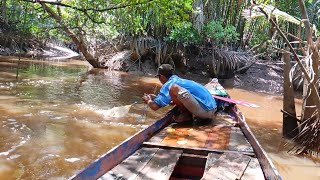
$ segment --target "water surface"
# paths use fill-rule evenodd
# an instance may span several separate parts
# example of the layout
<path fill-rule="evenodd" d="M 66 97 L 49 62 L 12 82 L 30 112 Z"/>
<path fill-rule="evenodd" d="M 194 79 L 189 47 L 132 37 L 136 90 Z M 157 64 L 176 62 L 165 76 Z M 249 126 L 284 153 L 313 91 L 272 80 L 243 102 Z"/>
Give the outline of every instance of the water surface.
<path fill-rule="evenodd" d="M 60 61 L 37 61 L 30 59 L 22 59 L 19 71 L 19 78 L 16 80 L 17 57 L 0 57 L 0 175 L 0 179 L 66 179 L 124 140 L 164 115 L 168 108 L 155 112 L 147 108 L 140 99 L 144 92 L 149 93 L 157 92 L 161 86 L 156 78 L 135 76 L 127 73 L 104 71 L 89 71 L 86 62 L 73 60 L 64 62 Z M 303 157 L 294 156 L 286 153 L 285 140 L 281 138 L 282 116 L 280 110 L 282 106 L 282 98 L 278 96 L 272 96 L 230 88 L 228 91 L 234 99 L 240 99 L 260 105 L 260 108 L 247 108 L 239 106 L 257 138 L 273 161 L 284 179 L 319 179 L 320 173 L 319 164 Z M 206 78 L 195 78 L 200 82 L 208 82 Z"/>

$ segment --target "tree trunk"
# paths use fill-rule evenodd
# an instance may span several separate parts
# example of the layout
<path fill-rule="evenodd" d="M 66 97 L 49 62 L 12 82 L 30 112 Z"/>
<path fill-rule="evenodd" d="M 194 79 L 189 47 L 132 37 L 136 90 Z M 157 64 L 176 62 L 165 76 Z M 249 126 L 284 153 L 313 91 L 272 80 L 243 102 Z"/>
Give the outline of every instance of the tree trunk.
<path fill-rule="evenodd" d="M 306 94 L 310 94 L 309 95 L 306 100 L 306 104 L 305 108 L 303 121 L 308 119 L 313 118 L 310 122 L 313 122 L 315 119 L 316 121 L 317 116 L 313 116 L 314 113 L 317 109 L 317 97 L 319 96 L 316 91 L 312 90 L 310 86 L 309 85 L 306 89 Z M 309 68 L 312 68 L 314 73 L 314 77 L 311 83 L 315 84 L 317 89 L 319 88 L 318 83 L 317 83 L 319 75 L 318 70 L 319 62 L 318 64 L 320 57 L 319 59 L 319 54 L 316 52 L 319 50 L 315 49 L 313 52 L 311 57 L 312 61 L 312 67 Z M 304 125 L 309 125 L 307 124 L 306 124 Z"/>
<path fill-rule="evenodd" d="M 3 21 L 3 22 L 8 23 L 7 19 L 7 15 L 6 11 L 7 9 L 6 4 L 6 0 L 2 0 L 1 3 L 1 13 Z"/>
<path fill-rule="evenodd" d="M 224 25 L 225 27 L 228 23 L 229 18 L 231 13 L 230 12 L 233 5 L 233 0 L 230 0 L 229 4 L 228 2 L 227 5 L 227 9 L 226 16 L 224 21 Z"/>
<path fill-rule="evenodd" d="M 63 19 L 59 16 L 49 7 L 43 2 L 40 2 L 40 3 L 43 8 L 57 23 L 61 25 L 63 29 L 69 36 L 77 46 L 77 47 L 79 50 L 84 56 L 87 61 L 95 68 L 99 68 L 101 67 L 97 60 L 90 53 L 87 48 L 85 43 L 83 42 L 81 38 L 78 38 L 76 34 L 70 29 L 67 26 L 62 20 Z"/>
<path fill-rule="evenodd" d="M 304 3 L 302 0 L 299 0 L 299 6 L 302 17 L 305 28 L 305 32 L 307 41 L 309 46 L 313 44 L 312 37 L 312 31 L 311 29 L 309 20 L 306 10 Z"/>
<path fill-rule="evenodd" d="M 314 77 L 309 82 L 310 84 L 307 89 L 307 94 L 309 94 L 306 101 L 306 105 L 303 120 L 307 120 L 311 118 L 314 118 L 312 119 L 311 119 L 310 123 L 317 118 L 317 116 L 313 116 L 313 114 L 316 110 L 320 114 L 320 110 L 319 112 L 320 107 L 318 89 L 319 87 L 317 82 L 319 78 L 319 74 L 318 70 L 319 62 L 320 56 L 319 58 L 318 50 L 316 45 L 314 45 L 312 38 L 312 29 L 311 29 L 309 20 L 303 0 L 299 0 L 299 4 L 300 10 L 304 24 L 305 28 L 306 39 L 307 39 L 309 50 L 308 54 L 312 54 L 311 59 L 312 62 L 309 62 L 313 65 L 308 67 L 312 69 L 314 73 L 313 75 Z M 304 124 L 307 125 L 309 124 Z"/>
<path fill-rule="evenodd" d="M 297 118 L 295 118 L 296 116 L 295 104 L 294 99 L 294 93 L 292 84 L 290 81 L 289 73 L 291 68 L 290 59 L 290 54 L 286 52 L 284 54 L 283 52 L 284 70 L 284 86 L 283 84 L 284 89 L 283 96 L 284 96 L 283 103 L 283 108 L 284 112 L 283 117 L 283 136 L 291 139 L 298 135 L 299 131 L 297 127 L 298 127 Z M 287 46 L 286 50 L 289 51 L 289 49 Z"/>
<path fill-rule="evenodd" d="M 307 54 L 311 55 L 311 59 L 306 59 L 307 63 L 306 68 L 301 65 L 304 74 L 308 84 L 307 90 L 304 94 L 306 93 L 307 97 L 306 101 L 305 108 L 303 115 L 304 115 L 303 119 L 303 126 L 301 127 L 301 131 L 296 139 L 299 144 L 297 149 L 301 153 L 307 153 L 311 154 L 319 155 L 320 151 L 320 133 L 319 129 L 320 125 L 320 115 L 319 117 L 320 109 L 319 86 L 318 82 L 319 76 L 318 68 L 320 56 L 319 55 L 319 51 L 317 47 L 318 43 L 313 42 L 312 34 L 312 30 L 310 26 L 309 20 L 303 0 L 299 0 L 299 4 L 300 10 L 305 28 L 305 32 L 307 41 Z"/>
<path fill-rule="evenodd" d="M 204 10 L 202 0 L 197 0 L 193 2 L 193 9 L 196 10 L 196 13 L 193 13 L 193 25 L 196 30 L 197 28 L 198 33 L 202 33 L 201 32 L 203 28 L 204 22 Z"/>

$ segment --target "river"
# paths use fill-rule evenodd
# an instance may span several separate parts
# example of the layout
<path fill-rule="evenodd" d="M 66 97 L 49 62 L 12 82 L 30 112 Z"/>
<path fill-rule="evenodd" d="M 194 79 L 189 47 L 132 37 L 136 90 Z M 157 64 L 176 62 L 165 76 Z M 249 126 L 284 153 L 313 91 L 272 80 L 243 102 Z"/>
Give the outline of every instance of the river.
<path fill-rule="evenodd" d="M 157 92 L 161 86 L 157 78 L 137 76 L 127 73 L 106 71 L 97 71 L 93 73 L 88 73 L 88 67 L 86 62 L 74 60 L 64 61 L 39 61 L 23 58 L 19 67 L 19 76 L 16 80 L 17 57 L 0 57 L 0 175 L 0 179 L 66 179 L 115 146 L 133 134 L 146 127 L 155 120 L 163 116 L 168 109 L 153 112 L 144 105 L 140 98 L 144 92 L 149 93 Z M 282 97 L 250 92 L 230 87 L 227 90 L 234 99 L 240 99 L 257 104 L 261 108 L 253 108 L 239 107 L 246 117 L 250 127 L 261 144 L 275 164 L 283 179 L 320 179 L 320 163 L 306 158 L 293 155 L 286 153 L 288 147 L 283 146 L 287 141 L 281 138 L 282 116 L 280 110 L 282 106 Z M 194 79 L 203 83 L 207 81 L 206 79 Z M 298 108 L 301 102 L 297 100 Z"/>

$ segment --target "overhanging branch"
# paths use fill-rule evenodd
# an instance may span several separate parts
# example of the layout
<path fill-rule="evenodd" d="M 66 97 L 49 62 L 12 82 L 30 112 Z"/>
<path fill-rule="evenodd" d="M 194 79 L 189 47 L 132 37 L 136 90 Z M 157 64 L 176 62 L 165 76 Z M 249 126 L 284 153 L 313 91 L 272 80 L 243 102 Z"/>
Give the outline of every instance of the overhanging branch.
<path fill-rule="evenodd" d="M 70 8 L 76 10 L 83 12 L 92 11 L 99 12 L 103 12 L 111 10 L 120 9 L 132 6 L 136 6 L 141 4 L 145 4 L 153 1 L 154 0 L 149 0 L 142 2 L 135 3 L 123 5 L 114 6 L 112 7 L 108 7 L 103 9 L 89 8 L 85 8 L 85 9 L 73 6 L 59 2 L 48 1 L 42 0 L 24 0 L 22 1 L 33 3 L 44 3 L 54 5 Z"/>

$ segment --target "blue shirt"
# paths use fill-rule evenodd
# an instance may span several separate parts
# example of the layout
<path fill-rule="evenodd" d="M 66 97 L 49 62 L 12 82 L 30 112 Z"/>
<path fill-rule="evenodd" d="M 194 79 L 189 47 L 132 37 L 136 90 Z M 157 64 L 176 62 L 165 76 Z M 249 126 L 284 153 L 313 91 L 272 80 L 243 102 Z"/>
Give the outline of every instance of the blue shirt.
<path fill-rule="evenodd" d="M 173 83 L 189 91 L 193 96 L 199 103 L 203 109 L 209 111 L 215 109 L 217 106 L 215 101 L 211 94 L 205 87 L 200 84 L 196 82 L 191 80 L 183 79 L 175 75 L 172 75 L 168 80 L 161 88 L 159 93 L 155 99 L 154 100 L 154 101 L 158 106 L 163 107 L 169 104 L 172 100 L 172 99 L 169 93 L 169 90 Z"/>

